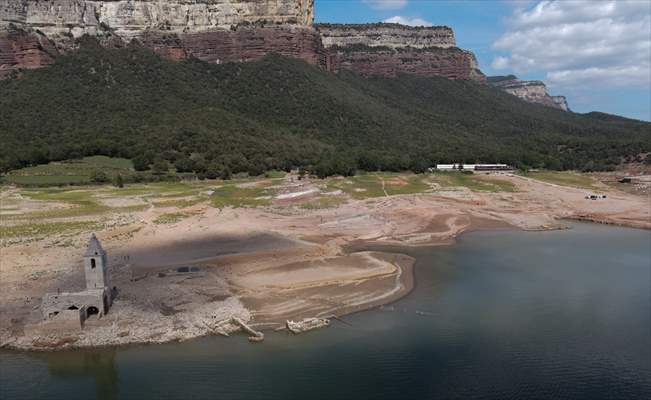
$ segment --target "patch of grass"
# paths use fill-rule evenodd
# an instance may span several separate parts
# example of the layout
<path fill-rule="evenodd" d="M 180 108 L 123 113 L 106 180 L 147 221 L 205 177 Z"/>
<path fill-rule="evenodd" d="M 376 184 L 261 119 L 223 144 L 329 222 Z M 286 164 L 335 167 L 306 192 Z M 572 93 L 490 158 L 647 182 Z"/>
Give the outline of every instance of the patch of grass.
<path fill-rule="evenodd" d="M 190 217 L 196 215 L 196 213 L 182 212 L 171 213 L 163 214 L 159 216 L 155 219 L 153 221 L 154 224 L 173 224 Z"/>
<path fill-rule="evenodd" d="M 427 185 L 423 180 L 423 176 L 416 175 L 369 173 L 343 179 L 333 179 L 327 182 L 327 186 L 328 190 L 341 190 L 357 200 L 393 195 L 421 193 L 428 189 Z"/>
<path fill-rule="evenodd" d="M 107 193 L 111 195 L 122 196 L 141 196 L 164 197 L 180 197 L 193 195 L 205 188 L 200 184 L 194 184 L 182 182 L 158 182 L 160 183 L 142 184 L 138 184 L 128 185 L 123 188 L 111 188 L 106 190 Z"/>
<path fill-rule="evenodd" d="M 382 178 L 385 182 L 385 189 L 389 195 L 408 194 L 422 193 L 429 189 L 429 187 L 424 181 L 424 177 L 420 175 L 407 176 L 403 175 L 391 176 L 383 176 Z"/>
<path fill-rule="evenodd" d="M 132 171 L 133 167 L 131 160 L 120 158 L 112 158 L 104 156 L 92 156 L 77 160 L 72 160 L 56 162 L 51 162 L 47 164 L 30 167 L 12 171 L 3 177 L 3 182 L 25 186 L 51 186 L 64 185 L 87 184 L 91 182 L 90 176 L 93 171 L 100 170 L 106 173 L 109 177 L 118 173 L 126 175 Z"/>
<path fill-rule="evenodd" d="M 468 174 L 460 172 L 444 172 L 442 173 L 436 173 L 431 176 L 433 180 L 444 188 L 455 187 L 465 187 L 473 191 L 480 192 L 516 192 L 517 190 L 516 186 L 512 183 L 507 181 L 473 174 Z"/>
<path fill-rule="evenodd" d="M 346 178 L 344 179 L 333 179 L 328 182 L 327 186 L 328 190 L 340 190 L 350 195 L 354 199 L 358 200 L 377 197 L 386 196 L 382 188 L 382 184 L 378 176 L 374 174 L 365 174 Z"/>
<path fill-rule="evenodd" d="M 265 178 L 269 178 L 276 179 L 283 178 L 286 176 L 286 172 L 277 170 L 272 170 L 264 173 Z"/>
<path fill-rule="evenodd" d="M 44 191 L 27 191 L 23 192 L 25 196 L 35 200 L 67 203 L 73 207 L 64 209 L 40 211 L 23 214 L 21 217 L 33 219 L 56 218 L 74 217 L 86 215 L 100 214 L 111 209 L 107 206 L 103 205 L 94 200 L 90 191 L 84 190 L 55 190 L 51 189 Z"/>
<path fill-rule="evenodd" d="M 275 193 L 274 189 L 263 187 L 250 187 L 245 188 L 239 187 L 235 184 L 231 183 L 215 189 L 213 194 L 211 197 L 211 202 L 213 206 L 218 208 L 231 207 L 237 208 L 242 207 L 253 207 L 271 205 L 271 198 Z"/>
<path fill-rule="evenodd" d="M 156 201 L 152 202 L 153 206 L 161 208 L 166 207 L 170 207 L 185 208 L 193 206 L 202 202 L 204 200 L 200 198 L 195 198 L 191 199 L 177 199 L 160 201 Z"/>
<path fill-rule="evenodd" d="M 592 177 L 576 173 L 568 172 L 545 171 L 541 172 L 530 172 L 522 175 L 523 176 L 541 181 L 558 185 L 593 190 L 598 189 L 597 182 Z"/>
<path fill-rule="evenodd" d="M 311 210 L 325 209 L 332 208 L 336 208 L 341 205 L 346 203 L 346 199 L 341 197 L 331 196 L 325 197 L 320 197 L 311 201 L 307 203 L 302 204 L 300 207 L 304 209 Z"/>
<path fill-rule="evenodd" d="M 70 222 L 34 223 L 10 226 L 0 226 L 0 238 L 4 239 L 9 238 L 26 237 L 49 236 L 64 233 L 71 231 L 77 231 L 96 230 L 102 227 L 102 225 L 94 221 L 74 221 Z"/>
<path fill-rule="evenodd" d="M 77 185 L 90 183 L 90 176 L 86 175 L 12 175 L 8 175 L 2 178 L 5 183 L 18 185 L 19 186 L 52 186 L 73 185 Z"/>

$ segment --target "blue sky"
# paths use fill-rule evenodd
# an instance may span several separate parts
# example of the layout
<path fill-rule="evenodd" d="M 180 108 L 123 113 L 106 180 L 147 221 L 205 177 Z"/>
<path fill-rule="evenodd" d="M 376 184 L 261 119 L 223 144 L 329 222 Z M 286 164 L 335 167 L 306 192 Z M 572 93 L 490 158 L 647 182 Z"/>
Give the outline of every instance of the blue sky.
<path fill-rule="evenodd" d="M 425 24 L 450 26 L 454 30 L 458 46 L 474 52 L 484 73 L 488 75 L 504 75 L 513 73 L 522 79 L 537 79 L 545 81 L 552 95 L 566 95 L 572 109 L 577 112 L 602 111 L 638 119 L 651 120 L 651 2 L 645 0 L 619 1 L 610 0 L 592 1 L 499 0 L 491 1 L 464 0 L 315 0 L 315 22 L 352 23 L 379 22 L 393 18 L 417 25 Z"/>

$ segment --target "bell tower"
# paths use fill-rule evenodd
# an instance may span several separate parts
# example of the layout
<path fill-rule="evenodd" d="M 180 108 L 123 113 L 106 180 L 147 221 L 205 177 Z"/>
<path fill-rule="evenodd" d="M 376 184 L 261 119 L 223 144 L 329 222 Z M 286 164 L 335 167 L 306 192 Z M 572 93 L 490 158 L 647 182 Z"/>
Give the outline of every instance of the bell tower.
<path fill-rule="evenodd" d="M 107 272 L 107 256 L 99 241 L 94 234 L 92 234 L 88 246 L 84 255 L 84 267 L 86 282 L 86 286 L 87 290 L 94 289 L 104 289 L 109 287 Z"/>

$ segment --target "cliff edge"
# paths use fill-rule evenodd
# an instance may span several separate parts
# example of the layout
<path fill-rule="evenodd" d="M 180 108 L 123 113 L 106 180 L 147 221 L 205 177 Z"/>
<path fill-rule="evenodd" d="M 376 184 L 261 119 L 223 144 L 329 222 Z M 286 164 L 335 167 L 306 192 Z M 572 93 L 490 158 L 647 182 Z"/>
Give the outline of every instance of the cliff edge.
<path fill-rule="evenodd" d="M 536 80 L 528 81 L 523 81 L 512 75 L 506 76 L 494 76 L 488 78 L 488 83 L 493 86 L 528 102 L 535 103 L 562 110 L 567 112 L 571 111 L 567 102 L 565 96 L 553 96 L 549 95 L 547 88 L 544 82 Z"/>
<path fill-rule="evenodd" d="M 364 76 L 395 76 L 403 73 L 484 82 L 486 78 L 479 69 L 474 54 L 457 47 L 453 30 L 448 27 L 414 27 L 386 23 L 350 25 L 342 24 L 314 24 L 314 0 L 127 0 L 104 1 L 84 0 L 0 0 L 0 79 L 17 75 L 22 71 L 50 65 L 58 55 L 78 48 L 77 39 L 85 35 L 96 37 L 104 47 L 121 47 L 135 39 L 163 57 L 174 60 L 194 58 L 213 63 L 222 63 L 252 61 L 272 53 L 303 60 L 333 72 L 349 70 Z"/>
<path fill-rule="evenodd" d="M 473 80 L 481 82 L 485 82 L 485 76 L 480 72 L 474 53 L 457 48 L 453 29 L 444 26 L 430 27 L 413 27 L 396 24 L 379 23 L 354 25 L 346 24 L 321 24 L 315 25 L 329 54 L 328 63 L 330 69 L 336 72 L 345 69 L 367 76 L 377 75 L 389 77 L 404 73 L 425 76 L 442 76 L 451 79 Z"/>

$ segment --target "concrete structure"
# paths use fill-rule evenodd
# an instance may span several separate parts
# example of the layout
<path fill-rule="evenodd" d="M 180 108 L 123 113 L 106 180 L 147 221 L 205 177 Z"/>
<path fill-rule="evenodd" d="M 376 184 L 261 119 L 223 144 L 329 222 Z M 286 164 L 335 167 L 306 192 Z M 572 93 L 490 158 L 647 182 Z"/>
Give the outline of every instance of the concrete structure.
<path fill-rule="evenodd" d="M 101 317 L 107 314 L 112 303 L 112 299 L 107 270 L 107 256 L 98 239 L 93 233 L 84 256 L 84 266 L 86 290 L 79 292 L 66 292 L 48 293 L 43 297 L 41 309 L 45 320 L 54 321 L 68 328 L 82 329 L 85 320 L 94 315 Z"/>

